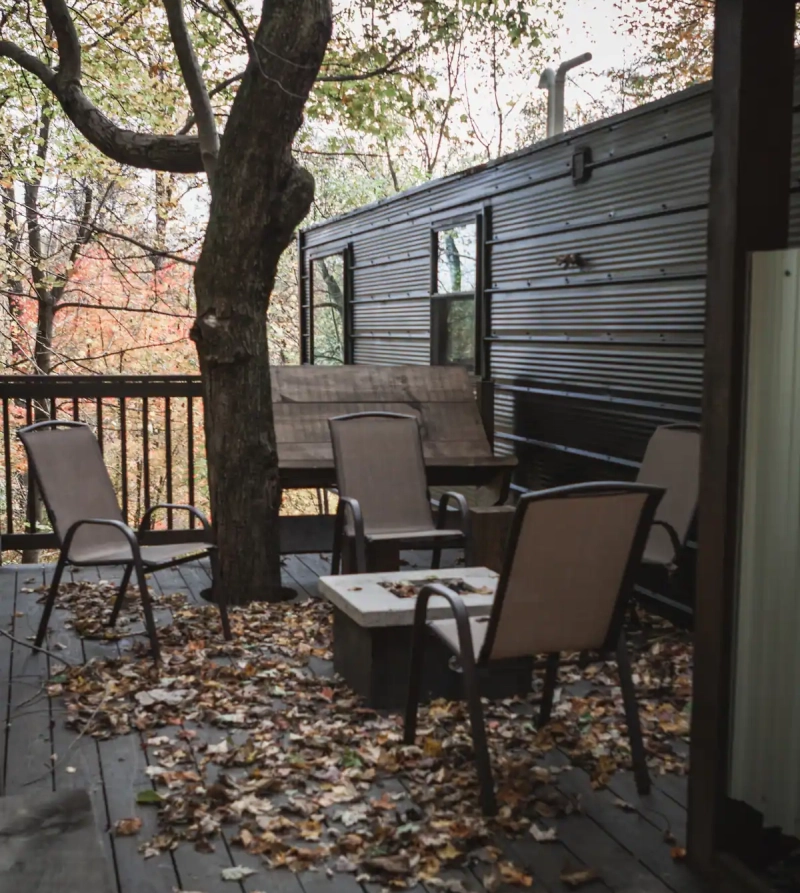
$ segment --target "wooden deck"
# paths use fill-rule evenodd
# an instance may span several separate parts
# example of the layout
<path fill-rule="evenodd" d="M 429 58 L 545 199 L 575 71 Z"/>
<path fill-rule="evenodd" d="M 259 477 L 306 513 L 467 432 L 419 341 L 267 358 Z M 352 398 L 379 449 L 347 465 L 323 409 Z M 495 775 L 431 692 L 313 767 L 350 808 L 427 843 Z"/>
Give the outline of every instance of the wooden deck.
<path fill-rule="evenodd" d="M 146 859 L 137 851 L 141 842 L 156 833 L 156 809 L 136 805 L 136 793 L 153 785 L 146 771 L 151 755 L 137 732 L 100 740 L 65 727 L 65 706 L 61 697 L 48 697 L 44 685 L 63 666 L 52 656 L 36 653 L 0 636 L 0 708 L 5 718 L 5 731 L 0 741 L 2 794 L 9 795 L 41 790 L 88 789 L 112 875 L 119 893 L 171 893 L 175 890 L 199 893 L 256 893 L 377 893 L 377 885 L 358 882 L 355 874 L 309 871 L 294 874 L 285 869 L 269 870 L 260 859 L 232 843 L 233 833 L 223 826 L 222 841 L 210 855 L 197 852 L 189 843 Z M 676 860 L 670 847 L 685 844 L 686 778 L 674 775 L 655 776 L 653 794 L 640 799 L 628 772 L 616 773 L 604 790 L 593 790 L 588 775 L 578 767 L 555 777 L 561 793 L 580 802 L 580 811 L 558 820 L 558 841 L 538 844 L 530 835 L 512 839 L 498 834 L 495 842 L 505 857 L 524 867 L 533 877 L 533 889 L 564 893 L 570 888 L 560 879 L 565 867 L 594 869 L 599 877 L 585 888 L 598 893 L 694 893 L 703 889 L 682 861 Z M 0 569 L 0 628 L 25 641 L 35 633 L 41 607 L 33 590 L 47 581 L 51 566 L 7 566 Z M 130 640 L 111 643 L 79 638 L 65 623 L 67 612 L 56 608 L 47 644 L 52 655 L 61 655 L 74 664 L 117 656 Z M 308 555 L 285 558 L 285 583 L 298 589 L 302 598 L 316 599 L 316 579 L 328 569 L 324 556 Z M 189 565 L 157 574 L 153 588 L 156 593 L 188 592 L 194 601 L 209 579 L 201 565 Z M 477 893 L 485 890 L 486 866 L 477 862 L 445 872 L 447 891 Z M 113 831 L 116 821 L 138 815 L 144 822 L 137 836 L 116 836 Z M 220 870 L 236 865 L 249 867 L 258 872 L 242 881 L 223 881 Z M 170 623 L 170 609 L 162 606 L 156 614 L 159 625 Z M 524 888 L 486 882 L 492 893 Z M 81 570 L 78 579 L 101 580 L 98 570 Z M 330 667 L 318 660 L 309 666 L 318 674 L 330 674 Z M 567 762 L 557 750 L 547 756 L 550 765 Z M 424 893 L 442 891 L 442 882 L 426 884 Z M 405 553 L 408 563 L 419 566 L 420 555 Z M 212 732 L 199 727 L 195 743 Z M 102 579 L 119 579 L 106 568 Z M 620 809 L 620 799 L 632 807 Z"/>

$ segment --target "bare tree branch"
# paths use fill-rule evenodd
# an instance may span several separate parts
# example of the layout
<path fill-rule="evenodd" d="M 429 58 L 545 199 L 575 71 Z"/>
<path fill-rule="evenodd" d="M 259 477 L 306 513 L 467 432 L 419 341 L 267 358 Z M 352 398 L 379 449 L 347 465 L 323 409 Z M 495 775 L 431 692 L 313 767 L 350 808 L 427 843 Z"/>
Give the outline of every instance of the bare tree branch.
<path fill-rule="evenodd" d="M 151 307 L 130 307 L 115 305 L 108 305 L 77 302 L 63 302 L 56 307 L 58 311 L 69 308 L 76 308 L 88 310 L 97 310 L 132 313 L 139 313 L 151 315 L 160 315 L 174 318 L 189 319 L 195 319 L 194 313 L 181 313 L 155 309 Z"/>
<path fill-rule="evenodd" d="M 96 107 L 83 91 L 81 84 L 81 51 L 78 36 L 65 0 L 43 0 L 58 43 L 59 65 L 57 71 L 10 40 L 0 41 L 0 56 L 10 59 L 35 76 L 52 92 L 68 117 L 85 138 L 109 158 L 134 167 L 183 173 L 197 173 L 204 170 L 198 138 L 190 135 L 169 135 L 145 134 L 121 128 Z"/>
<path fill-rule="evenodd" d="M 228 87 L 242 79 L 245 72 L 240 72 L 224 80 L 218 84 L 208 92 L 209 99 L 224 91 Z M 195 114 L 190 114 L 184 124 L 176 134 L 183 135 L 189 133 L 196 122 Z"/>
<path fill-rule="evenodd" d="M 132 244 L 146 252 L 149 255 L 164 257 L 190 266 L 196 266 L 196 261 L 185 258 L 165 250 L 158 249 L 132 237 L 116 232 L 108 230 L 95 224 L 90 224 L 91 228 L 94 232 Z"/>
<path fill-rule="evenodd" d="M 384 65 L 372 70 L 366 72 L 337 75 L 324 75 L 317 78 L 317 82 L 341 82 L 362 81 L 386 74 L 394 74 L 400 72 L 395 67 L 402 57 L 406 55 L 411 49 L 411 46 L 406 46 L 401 48 L 396 55 Z"/>
<path fill-rule="evenodd" d="M 46 64 L 16 44 L 7 40 L 0 40 L 0 57 L 10 58 L 24 69 L 38 78 L 47 88 L 52 89 L 56 76 L 56 72 Z"/>
<path fill-rule="evenodd" d="M 213 110 L 207 88 L 193 47 L 184 16 L 182 0 L 162 0 L 166 11 L 171 39 L 177 56 L 183 79 L 187 89 L 197 126 L 201 157 L 208 178 L 209 186 L 213 193 L 214 177 L 220 142 Z"/>

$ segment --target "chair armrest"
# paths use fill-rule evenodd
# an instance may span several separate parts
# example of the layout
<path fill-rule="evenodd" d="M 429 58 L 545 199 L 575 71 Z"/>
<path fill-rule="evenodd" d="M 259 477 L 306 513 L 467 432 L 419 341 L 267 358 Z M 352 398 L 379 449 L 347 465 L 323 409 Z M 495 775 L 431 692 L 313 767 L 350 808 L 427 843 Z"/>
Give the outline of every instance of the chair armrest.
<path fill-rule="evenodd" d="M 466 538 L 469 533 L 470 520 L 469 511 L 469 506 L 463 494 L 453 491 L 447 491 L 441 494 L 439 501 L 437 523 L 437 529 L 444 529 L 446 520 L 448 506 L 451 501 L 455 502 L 458 509 L 461 520 L 461 528 Z"/>
<path fill-rule="evenodd" d="M 473 648 L 469 616 L 464 602 L 461 596 L 442 584 L 434 583 L 424 585 L 418 596 L 415 608 L 413 631 L 414 639 L 422 633 L 427 617 L 427 605 L 432 596 L 440 596 L 446 599 L 453 613 L 457 628 L 459 642 L 463 648 L 469 648 L 469 655 L 473 654 Z"/>
<path fill-rule="evenodd" d="M 108 519 L 83 519 L 75 522 L 68 528 L 60 551 L 69 559 L 69 553 L 74 536 L 80 527 L 89 525 L 113 527 L 120 531 L 126 538 L 131 549 L 131 560 L 135 562 L 140 561 L 140 546 L 136 535 L 132 528 L 120 521 Z"/>
<path fill-rule="evenodd" d="M 678 558 L 683 546 L 673 526 L 667 522 L 662 520 L 654 520 L 652 524 L 653 527 L 658 526 L 663 527 L 669 536 L 674 552 L 673 563 L 677 562 Z"/>
<path fill-rule="evenodd" d="M 210 523 L 204 513 L 195 507 L 187 504 L 176 504 L 164 503 L 151 506 L 144 514 L 140 522 L 138 530 L 139 535 L 149 530 L 149 522 L 150 518 L 157 510 L 162 509 L 181 510 L 186 511 L 199 520 L 206 534 L 212 538 L 210 541 L 213 542 L 213 533 Z"/>
<path fill-rule="evenodd" d="M 360 568 L 366 568 L 366 546 L 363 516 L 360 505 L 357 499 L 339 495 L 336 523 L 340 537 L 344 535 L 345 518 L 348 508 L 352 517 L 356 554 L 356 565 Z"/>

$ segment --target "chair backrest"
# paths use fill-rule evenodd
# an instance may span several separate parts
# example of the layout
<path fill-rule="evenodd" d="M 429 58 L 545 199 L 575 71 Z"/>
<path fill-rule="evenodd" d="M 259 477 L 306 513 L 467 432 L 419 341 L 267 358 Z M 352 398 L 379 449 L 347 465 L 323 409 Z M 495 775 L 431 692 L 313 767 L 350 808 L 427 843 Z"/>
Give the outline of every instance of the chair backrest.
<path fill-rule="evenodd" d="M 45 421 L 20 429 L 17 433 L 25 448 L 30 468 L 37 482 L 53 528 L 61 544 L 71 525 L 78 520 L 95 519 L 123 520 L 116 496 L 96 438 L 87 424 L 68 421 Z M 79 562 L 84 555 L 106 546 L 118 546 L 126 541 L 112 527 L 88 526 L 77 530 L 70 551 L 70 557 Z"/>
<path fill-rule="evenodd" d="M 638 484 L 605 482 L 568 486 L 524 495 L 519 501 L 509 537 L 509 544 L 479 660 L 484 661 L 563 651 L 602 650 L 616 645 L 627 601 L 662 489 Z"/>
<path fill-rule="evenodd" d="M 662 487 L 666 492 L 657 509 L 655 520 L 665 522 L 673 528 L 681 545 L 685 545 L 697 508 L 699 493 L 700 453 L 700 426 L 689 424 L 676 424 L 659 427 L 651 437 L 637 477 L 637 482 Z M 651 528 L 643 559 L 654 563 L 668 565 L 678 559 L 670 536 L 660 524 Z"/>
<path fill-rule="evenodd" d="M 329 420 L 338 488 L 340 495 L 357 499 L 361 507 L 366 533 L 424 530 L 433 527 L 419 427 L 416 417 L 398 414 L 374 412 L 353 414 L 335 417 Z"/>

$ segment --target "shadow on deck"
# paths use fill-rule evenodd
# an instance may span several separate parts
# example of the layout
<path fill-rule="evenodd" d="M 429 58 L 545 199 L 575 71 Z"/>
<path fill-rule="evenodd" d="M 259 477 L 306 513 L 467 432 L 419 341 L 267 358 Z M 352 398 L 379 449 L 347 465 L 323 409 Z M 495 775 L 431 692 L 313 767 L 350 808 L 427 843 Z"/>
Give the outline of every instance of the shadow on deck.
<path fill-rule="evenodd" d="M 55 609 L 45 656 L 0 636 L 0 706 L 6 721 L 0 745 L 3 795 L 40 790 L 88 789 L 96 820 L 118 893 L 170 893 L 174 890 L 201 893 L 256 893 L 373 893 L 380 888 L 338 857 L 338 871 L 305 869 L 296 873 L 267 866 L 261 857 L 237 844 L 238 821 L 221 825 L 221 835 L 211 834 L 214 852 L 197 852 L 207 848 L 202 833 L 197 848 L 190 842 L 154 846 L 148 859 L 139 852 L 143 843 L 164 833 L 155 807 L 141 804 L 142 791 L 154 791 L 164 767 L 179 758 L 178 746 L 205 784 L 220 788 L 233 783 L 208 758 L 207 746 L 240 748 L 248 736 L 237 734 L 236 720 L 207 722 L 208 713 L 195 710 L 185 725 L 132 729 L 121 735 L 96 738 L 66 724 L 73 715 L 59 688 L 67 679 L 57 655 L 76 667 L 93 660 L 86 672 L 87 680 L 103 661 L 117 659 L 132 649 L 133 637 L 111 642 L 77 636 L 69 610 Z M 492 827 L 491 838 L 475 843 L 470 859 L 449 859 L 447 848 L 455 842 L 452 823 L 429 849 L 440 866 L 414 889 L 431 893 L 444 889 L 452 893 L 506 893 L 532 885 L 532 889 L 562 893 L 581 881 L 598 893 L 692 893 L 703 889 L 679 857 L 685 837 L 687 777 L 658 771 L 659 758 L 654 757 L 653 794 L 639 798 L 629 771 L 615 772 L 602 789 L 594 789 L 588 772 L 576 767 L 552 776 L 551 811 L 544 805 L 536 817 L 540 831 L 556 828 L 556 841 L 537 842 L 525 826 L 515 834 L 510 822 Z M 20 640 L 31 640 L 41 611 L 37 589 L 47 582 L 52 566 L 7 566 L 0 569 L 0 627 Z M 359 800 L 348 815 L 319 809 L 306 815 L 301 802 L 293 814 L 291 791 L 261 815 L 251 815 L 255 831 L 280 827 L 281 816 L 290 817 L 300 832 L 299 850 L 359 834 Z M 415 853 L 418 811 L 412 800 L 421 790 L 390 769 L 363 796 L 375 828 L 391 812 L 394 832 L 409 835 L 409 853 Z M 202 604 L 197 593 L 209 583 L 206 570 L 199 563 L 157 573 L 153 585 L 159 627 L 168 625 L 180 608 L 174 593 L 186 593 L 189 604 Z M 317 599 L 316 578 L 328 570 L 327 555 L 287 556 L 284 565 L 285 583 L 297 589 L 301 599 Z M 581 699 L 603 682 L 567 673 L 566 696 Z M 270 723 L 280 721 L 282 711 L 293 711 L 291 692 L 275 690 L 274 712 L 263 714 Z M 570 765 L 564 749 L 556 746 L 541 761 L 542 770 Z M 333 673 L 329 662 L 311 653 L 305 669 L 326 679 Z M 142 819 L 139 833 L 122 837 L 113 830 L 124 819 Z M 384 885 L 404 886 L 404 865 L 384 875 Z M 238 866 L 256 872 L 237 880 L 223 880 L 223 870 Z M 75 571 L 72 580 L 101 581 L 98 569 Z M 242 667 L 243 657 L 215 659 L 223 666 Z M 423 567 L 424 555 L 405 553 L 407 563 Z M 119 574 L 103 568 L 103 580 L 119 580 Z M 671 748 L 679 754 L 687 745 L 678 739 Z M 188 807 L 184 825 L 198 822 Z M 436 772 L 436 754 L 431 753 L 431 779 Z M 320 766 L 306 770 L 319 780 Z M 376 846 L 372 855 L 380 860 L 383 851 Z M 375 725 L 376 740 L 386 731 Z M 510 867 L 499 871 L 492 860 Z M 467 759 L 462 772 L 472 772 Z M 270 685 L 267 678 L 251 683 Z"/>

